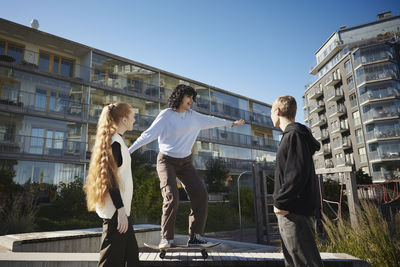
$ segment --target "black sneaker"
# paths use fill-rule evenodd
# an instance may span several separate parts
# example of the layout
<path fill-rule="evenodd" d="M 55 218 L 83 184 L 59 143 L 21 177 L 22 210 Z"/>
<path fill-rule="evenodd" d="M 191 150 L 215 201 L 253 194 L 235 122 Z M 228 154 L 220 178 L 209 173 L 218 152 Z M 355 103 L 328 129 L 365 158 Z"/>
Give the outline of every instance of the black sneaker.
<path fill-rule="evenodd" d="M 212 243 L 207 241 L 201 238 L 199 234 L 192 234 L 187 243 L 188 248 L 189 247 L 200 246 L 210 246 L 214 244 Z"/>

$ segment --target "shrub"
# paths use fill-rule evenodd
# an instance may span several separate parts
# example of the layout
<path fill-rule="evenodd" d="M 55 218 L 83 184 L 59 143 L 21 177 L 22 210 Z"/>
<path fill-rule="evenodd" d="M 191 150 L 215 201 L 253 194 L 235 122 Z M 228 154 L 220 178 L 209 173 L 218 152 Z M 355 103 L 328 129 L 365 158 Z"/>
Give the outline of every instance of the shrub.
<path fill-rule="evenodd" d="M 396 235 L 390 235 L 388 225 L 385 219 L 383 218 L 375 204 L 370 202 L 362 202 L 362 207 L 357 209 L 358 225 L 353 228 L 348 220 L 340 219 L 335 222 L 324 216 L 324 227 L 326 235 L 326 240 L 319 240 L 318 244 L 321 251 L 341 253 L 347 253 L 364 260 L 368 262 L 373 266 L 400 266 L 400 239 L 395 239 Z"/>

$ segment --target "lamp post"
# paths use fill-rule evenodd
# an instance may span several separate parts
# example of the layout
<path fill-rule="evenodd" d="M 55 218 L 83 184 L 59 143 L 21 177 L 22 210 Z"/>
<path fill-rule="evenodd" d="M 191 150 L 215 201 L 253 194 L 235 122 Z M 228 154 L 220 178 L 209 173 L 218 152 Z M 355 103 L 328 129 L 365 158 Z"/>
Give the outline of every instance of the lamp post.
<path fill-rule="evenodd" d="M 243 174 L 251 172 L 252 171 L 245 171 L 241 173 L 240 173 L 237 179 L 238 195 L 238 199 L 239 215 L 240 231 L 240 241 L 242 241 L 242 228 L 241 211 L 240 194 L 240 179 Z"/>

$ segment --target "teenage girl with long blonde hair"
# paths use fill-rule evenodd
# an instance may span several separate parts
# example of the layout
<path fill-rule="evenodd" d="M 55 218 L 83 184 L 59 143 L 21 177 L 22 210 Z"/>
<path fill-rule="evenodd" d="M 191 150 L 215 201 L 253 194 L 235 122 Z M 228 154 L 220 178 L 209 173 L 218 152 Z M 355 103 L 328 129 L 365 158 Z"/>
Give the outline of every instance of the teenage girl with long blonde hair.
<path fill-rule="evenodd" d="M 130 154 L 126 145 L 122 138 L 123 132 L 132 130 L 135 121 L 133 108 L 128 103 L 118 102 L 104 107 L 102 111 L 98 122 L 95 142 L 91 158 L 87 177 L 84 188 L 86 195 L 87 206 L 89 211 L 95 211 L 103 220 L 103 233 L 101 238 L 101 242 L 99 266 L 139 266 L 138 247 L 132 225 L 132 221 L 129 217 L 131 209 L 131 203 L 133 191 L 133 184 L 131 170 L 131 161 Z"/>

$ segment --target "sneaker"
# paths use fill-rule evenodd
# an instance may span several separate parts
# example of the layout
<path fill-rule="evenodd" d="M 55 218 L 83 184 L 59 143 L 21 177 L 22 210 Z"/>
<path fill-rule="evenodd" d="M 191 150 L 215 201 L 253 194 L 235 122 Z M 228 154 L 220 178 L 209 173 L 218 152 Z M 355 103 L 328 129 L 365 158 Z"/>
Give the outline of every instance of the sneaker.
<path fill-rule="evenodd" d="M 189 247 L 200 246 L 209 246 L 214 244 L 212 243 L 207 241 L 201 238 L 199 234 L 192 234 L 187 243 L 187 244 Z"/>
<path fill-rule="evenodd" d="M 160 242 L 158 246 L 160 248 L 169 248 L 173 246 L 174 242 L 173 238 L 172 240 L 169 240 L 165 238 L 161 238 Z"/>

